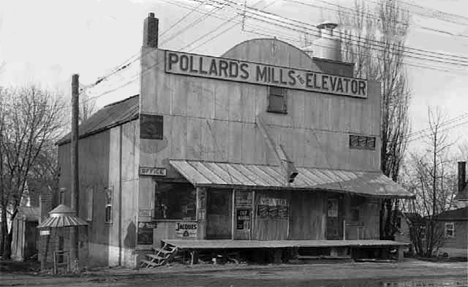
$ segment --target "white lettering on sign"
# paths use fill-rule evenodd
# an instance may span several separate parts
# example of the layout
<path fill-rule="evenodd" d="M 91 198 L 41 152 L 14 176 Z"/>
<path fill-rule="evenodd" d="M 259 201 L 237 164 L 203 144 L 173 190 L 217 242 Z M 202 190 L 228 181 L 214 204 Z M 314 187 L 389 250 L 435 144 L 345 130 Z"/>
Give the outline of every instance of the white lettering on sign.
<path fill-rule="evenodd" d="M 186 238 L 195 238 L 197 237 L 197 233 L 198 227 L 197 223 L 193 223 L 177 222 L 176 225 L 175 229 L 177 237 Z"/>
<path fill-rule="evenodd" d="M 362 98 L 367 98 L 368 88 L 366 80 L 313 72 L 312 71 L 282 67 L 268 65 L 225 58 L 221 58 L 170 51 L 165 51 L 165 69 L 166 73 L 196 76 L 200 77 L 258 84 L 325 93 Z"/>
<path fill-rule="evenodd" d="M 44 230 L 40 230 L 40 236 L 43 236 L 50 235 L 50 230 L 46 229 L 42 229 Z"/>
<path fill-rule="evenodd" d="M 140 175 L 159 176 L 166 176 L 167 172 L 168 171 L 164 168 L 152 167 L 141 167 L 140 165 L 139 169 L 139 173 Z"/>
<path fill-rule="evenodd" d="M 274 206 L 288 206 L 288 202 L 287 199 L 276 198 L 262 197 L 261 197 L 259 201 L 260 206 L 261 205 Z"/>

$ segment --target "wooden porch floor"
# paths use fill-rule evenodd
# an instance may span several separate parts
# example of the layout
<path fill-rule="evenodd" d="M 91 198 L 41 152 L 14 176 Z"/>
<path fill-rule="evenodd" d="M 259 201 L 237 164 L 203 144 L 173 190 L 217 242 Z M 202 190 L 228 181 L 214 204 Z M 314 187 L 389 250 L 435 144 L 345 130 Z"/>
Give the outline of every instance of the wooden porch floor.
<path fill-rule="evenodd" d="M 247 240 L 188 240 L 166 239 L 162 239 L 163 242 L 177 247 L 181 249 L 193 250 L 198 249 L 237 249 L 260 248 L 277 248 L 300 247 L 378 247 L 393 246 L 395 247 L 408 245 L 407 243 L 385 240 L 281 240 L 269 241 Z"/>

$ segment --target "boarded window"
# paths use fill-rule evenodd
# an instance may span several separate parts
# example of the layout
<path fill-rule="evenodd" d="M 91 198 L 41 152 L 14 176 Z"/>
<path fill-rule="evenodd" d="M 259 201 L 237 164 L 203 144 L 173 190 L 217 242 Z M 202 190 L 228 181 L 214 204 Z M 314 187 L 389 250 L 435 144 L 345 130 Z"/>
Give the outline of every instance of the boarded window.
<path fill-rule="evenodd" d="M 353 208 L 355 209 L 351 209 L 352 222 L 353 221 L 359 221 L 360 219 L 360 210 L 357 208 Z"/>
<path fill-rule="evenodd" d="M 455 230 L 454 225 L 454 223 L 452 222 L 450 223 L 445 223 L 445 237 L 454 237 Z"/>
<path fill-rule="evenodd" d="M 94 190 L 94 186 L 87 186 L 84 195 L 82 199 L 80 197 L 80 201 L 82 201 L 82 204 L 80 204 L 80 215 L 82 215 L 82 218 L 86 220 L 87 221 L 92 221 L 93 219 L 93 204 Z"/>
<path fill-rule="evenodd" d="M 163 138 L 163 116 L 161 115 L 156 115 L 140 114 L 140 138 L 145 139 L 153 139 L 162 140 Z"/>
<path fill-rule="evenodd" d="M 287 104 L 286 89 L 282 88 L 274 87 L 269 87 L 268 98 L 268 106 L 267 111 L 269 112 L 286 114 L 287 112 Z"/>
<path fill-rule="evenodd" d="M 104 189 L 105 195 L 105 222 L 108 223 L 112 223 L 112 203 L 113 193 L 113 189 L 112 187 L 108 187 Z"/>
<path fill-rule="evenodd" d="M 365 136 L 357 135 L 349 135 L 349 147 L 355 149 L 364 149 L 375 150 L 376 146 L 376 137 Z"/>
<path fill-rule="evenodd" d="M 196 220 L 196 190 L 192 185 L 180 183 L 158 183 L 155 192 L 155 208 L 154 217 L 157 219 L 168 219 L 191 220 Z"/>

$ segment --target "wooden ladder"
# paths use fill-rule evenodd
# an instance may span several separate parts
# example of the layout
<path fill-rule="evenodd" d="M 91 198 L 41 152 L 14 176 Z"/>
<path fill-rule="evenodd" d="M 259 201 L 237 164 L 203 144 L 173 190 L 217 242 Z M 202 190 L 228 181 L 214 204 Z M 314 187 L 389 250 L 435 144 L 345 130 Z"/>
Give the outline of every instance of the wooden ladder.
<path fill-rule="evenodd" d="M 154 253 L 150 254 L 146 254 L 147 259 L 145 259 L 141 260 L 140 264 L 140 268 L 153 268 L 164 265 L 165 264 L 171 260 L 177 252 L 177 247 L 165 243 L 163 247 L 161 249 L 157 248 L 153 248 L 154 252 Z"/>

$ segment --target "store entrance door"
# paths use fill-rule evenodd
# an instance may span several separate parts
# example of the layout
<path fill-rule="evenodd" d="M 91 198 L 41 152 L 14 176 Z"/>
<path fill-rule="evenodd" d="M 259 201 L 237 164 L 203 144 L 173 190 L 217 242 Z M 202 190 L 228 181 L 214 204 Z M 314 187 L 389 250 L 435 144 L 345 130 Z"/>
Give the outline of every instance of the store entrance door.
<path fill-rule="evenodd" d="M 329 196 L 327 203 L 327 221 L 326 236 L 327 240 L 338 240 L 343 239 L 343 200 L 341 196 Z"/>
<path fill-rule="evenodd" d="M 224 189 L 220 189 L 214 190 L 210 189 L 207 193 L 207 216 L 206 239 L 232 239 L 232 190 Z"/>

